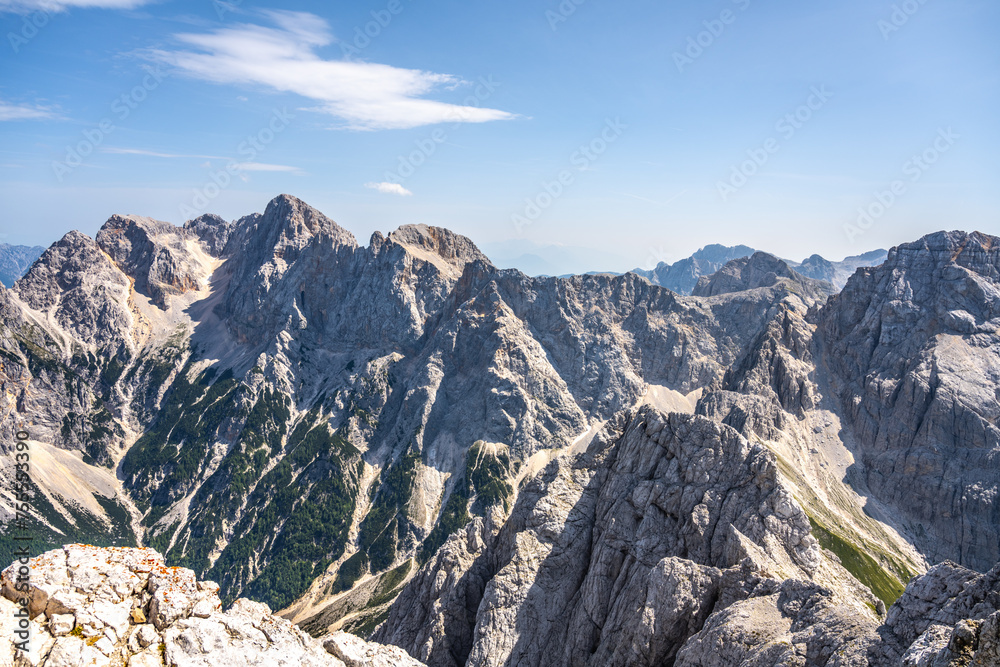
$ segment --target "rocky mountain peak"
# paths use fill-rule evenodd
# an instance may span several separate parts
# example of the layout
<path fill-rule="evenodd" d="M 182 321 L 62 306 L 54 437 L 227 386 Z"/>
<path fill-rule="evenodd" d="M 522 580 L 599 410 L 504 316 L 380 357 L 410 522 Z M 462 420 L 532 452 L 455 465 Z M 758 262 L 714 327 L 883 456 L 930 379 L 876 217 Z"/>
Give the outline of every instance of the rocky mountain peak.
<path fill-rule="evenodd" d="M 322 235 L 330 238 L 335 245 L 357 247 L 357 241 L 351 233 L 341 227 L 337 223 L 303 201 L 291 195 L 284 194 L 276 197 L 269 202 L 259 223 L 259 227 L 267 240 L 274 238 L 275 242 L 271 247 L 281 244 L 300 248 L 307 244 L 311 238 Z"/>
<path fill-rule="evenodd" d="M 470 239 L 444 228 L 421 224 L 417 225 L 405 225 L 388 235 L 388 239 L 406 247 L 423 255 L 430 253 L 445 260 L 449 263 L 461 267 L 470 261 L 481 260 L 489 262 L 489 260 Z"/>
<path fill-rule="evenodd" d="M 113 215 L 102 227 L 96 237 L 97 244 L 133 282 L 136 291 L 145 296 L 162 309 L 166 308 L 167 295 L 177 295 L 199 289 L 214 267 L 196 239 L 183 228 L 147 217 Z"/>
<path fill-rule="evenodd" d="M 942 269 L 951 264 L 957 265 L 994 280 L 1000 276 L 998 269 L 1000 258 L 1000 238 L 977 232 L 968 233 L 960 231 L 942 231 L 928 235 L 917 241 L 899 246 L 890 251 L 886 264 L 905 264 L 915 268 L 925 268 L 915 266 L 913 262 L 931 263 L 934 269 Z"/>
<path fill-rule="evenodd" d="M 805 288 L 809 293 L 817 296 L 834 292 L 834 286 L 806 278 L 789 267 L 786 262 L 768 253 L 757 252 L 752 255 L 732 260 L 712 275 L 700 277 L 693 291 L 693 296 L 715 296 L 758 288 L 775 286 L 781 279 L 787 279 Z"/>
<path fill-rule="evenodd" d="M 227 221 L 219 216 L 212 214 L 205 214 L 187 222 L 184 225 L 184 231 L 200 240 L 208 253 L 214 257 L 220 257 L 224 255 L 225 249 L 235 224 Z"/>
<path fill-rule="evenodd" d="M 121 342 L 127 335 L 132 320 L 127 306 L 130 284 L 128 279 L 90 237 L 78 231 L 71 231 L 47 249 L 24 276 L 18 280 L 13 289 L 21 301 L 73 336 L 99 346 L 112 342 Z"/>
<path fill-rule="evenodd" d="M 662 286 L 680 294 L 690 295 L 696 286 L 699 278 L 714 273 L 732 260 L 751 255 L 756 251 L 748 246 L 740 245 L 731 247 L 718 244 L 710 244 L 700 249 L 689 257 L 678 261 L 673 264 L 659 263 L 653 271 L 636 270 L 634 272 L 647 278 L 654 284 Z"/>

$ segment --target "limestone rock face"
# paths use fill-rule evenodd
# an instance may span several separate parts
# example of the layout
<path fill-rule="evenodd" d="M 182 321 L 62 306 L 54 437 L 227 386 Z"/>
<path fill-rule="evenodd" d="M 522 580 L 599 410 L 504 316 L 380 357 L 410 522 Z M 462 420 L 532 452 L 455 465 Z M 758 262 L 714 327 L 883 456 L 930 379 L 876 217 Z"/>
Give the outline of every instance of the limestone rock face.
<path fill-rule="evenodd" d="M 91 238 L 79 232 L 73 231 L 51 246 L 16 284 L 13 291 L 29 307 L 39 312 L 62 332 L 76 339 L 86 340 L 96 347 L 117 346 L 127 341 L 132 319 L 128 304 L 130 288 L 129 279 L 108 257 Z"/>
<path fill-rule="evenodd" d="M 214 257 L 222 257 L 225 253 L 227 245 L 237 223 L 227 221 L 215 214 L 205 214 L 184 223 L 184 230 L 201 241 L 208 253 Z"/>
<path fill-rule="evenodd" d="M 284 619 L 273 616 L 266 605 L 240 599 L 224 612 L 214 582 L 197 582 L 189 569 L 165 567 L 162 556 L 150 549 L 100 548 L 82 545 L 70 545 L 31 559 L 28 592 L 18 592 L 18 563 L 6 569 L 2 576 L 2 611 L 14 613 L 18 607 L 13 603 L 26 595 L 32 630 L 28 651 L 14 651 L 10 624 L 4 624 L 0 643 L 0 664 L 40 667 L 128 666 L 207 667 L 344 667 L 420 666 L 398 649 L 373 645 L 354 637 L 336 636 L 328 640 L 329 650 Z M 337 655 L 349 656 L 344 662 Z"/>
<path fill-rule="evenodd" d="M 166 307 L 165 299 L 168 294 L 178 294 L 197 289 L 200 282 L 207 277 L 192 254 L 192 237 L 172 224 L 137 216 L 116 216 L 111 217 L 102 227 L 95 239 L 98 245 L 134 283 L 134 289 L 162 308 Z"/>
<path fill-rule="evenodd" d="M 874 667 L 886 667 L 898 665 L 928 667 L 960 667 L 998 664 L 1000 610 L 1000 564 L 983 575 L 949 562 L 934 567 L 924 575 L 913 580 L 900 598 L 890 609 L 878 640 L 869 650 L 870 664 Z"/>
<path fill-rule="evenodd" d="M 397 645 L 429 664 L 646 664 L 711 661 L 718 641 L 733 644 L 725 660 L 764 664 L 843 661 L 881 646 L 880 620 L 912 576 L 947 557 L 982 572 L 996 562 L 997 341 L 995 239 L 981 235 L 940 234 L 894 250 L 884 266 L 860 269 L 840 296 L 771 255 L 707 250 L 685 275 L 713 272 L 696 296 L 682 296 L 635 274 L 534 278 L 493 266 L 469 238 L 421 224 L 374 236 L 365 248 L 329 217 L 284 194 L 258 213 L 233 221 L 204 215 L 179 228 L 136 216 L 115 216 L 93 241 L 75 232 L 52 246 L 12 290 L 0 290 L 0 448 L 10 448 L 16 428 L 28 429 L 44 498 L 32 518 L 45 536 L 117 535 L 167 546 L 166 560 L 194 570 L 146 580 L 141 624 L 159 635 L 177 630 L 176 647 L 214 644 L 230 631 L 199 623 L 211 603 L 196 578 L 218 581 L 221 600 L 252 597 L 319 635 L 346 628 Z M 894 641 L 894 655 L 963 655 L 992 636 L 985 618 L 948 615 Z M 52 611 L 50 636 L 74 637 L 75 615 Z M 830 266 L 812 257 L 800 267 L 828 274 Z M 258 618 L 240 631 L 250 646 Z M 346 663 L 355 648 L 335 641 Z M 10 504 L 0 498 L 0 518 L 12 515 Z M 233 607 L 256 619 L 259 608 Z"/>
<path fill-rule="evenodd" d="M 508 520 L 495 536 L 474 523 L 467 534 L 454 536 L 401 594 L 387 620 L 374 635 L 377 641 L 397 644 L 430 665 L 659 665 L 679 658 L 681 648 L 705 627 L 725 626 L 724 632 L 735 631 L 724 614 L 736 602 L 753 598 L 757 616 L 776 618 L 773 640 L 778 645 L 794 623 L 782 620 L 800 613 L 813 636 L 805 655 L 826 655 L 856 643 L 864 650 L 878 622 L 863 600 L 809 582 L 823 577 L 823 560 L 804 513 L 779 480 L 772 456 L 728 427 L 701 417 L 661 413 L 646 407 L 632 417 L 614 418 L 583 455 L 558 458 L 522 490 Z M 690 664 L 697 664 L 698 648 L 690 648 Z M 703 634 L 700 645 L 711 646 L 714 640 Z"/>
<path fill-rule="evenodd" d="M 933 561 L 949 559 L 982 571 L 1000 560 L 1000 505 L 996 502 L 1000 480 L 997 465 L 1000 448 L 1000 406 L 995 389 L 1000 381 L 1000 246 L 996 238 L 976 233 L 942 232 L 891 250 L 884 265 L 859 271 L 821 313 L 825 363 L 830 370 L 849 427 L 857 439 L 864 476 L 873 495 L 897 512 L 914 535 L 919 547 Z"/>

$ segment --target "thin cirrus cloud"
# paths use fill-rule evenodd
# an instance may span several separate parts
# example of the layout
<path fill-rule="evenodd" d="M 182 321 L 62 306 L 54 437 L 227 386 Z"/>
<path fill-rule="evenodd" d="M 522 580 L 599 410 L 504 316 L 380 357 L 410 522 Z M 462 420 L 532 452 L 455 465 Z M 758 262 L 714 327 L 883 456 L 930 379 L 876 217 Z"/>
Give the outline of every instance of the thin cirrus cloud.
<path fill-rule="evenodd" d="M 373 189 L 386 194 L 392 194 L 402 196 L 411 196 L 413 193 L 399 184 L 391 182 L 365 183 L 365 188 Z"/>
<path fill-rule="evenodd" d="M 404 129 L 446 122 L 478 123 L 516 118 L 515 114 L 495 109 L 447 103 L 426 97 L 441 89 L 452 90 L 465 83 L 455 76 L 373 63 L 339 60 L 323 60 L 315 51 L 332 43 L 334 39 L 325 20 L 311 13 L 271 10 L 262 13 L 277 27 L 245 24 L 201 34 L 186 33 L 174 36 L 194 50 L 154 50 L 151 57 L 173 66 L 192 77 L 219 84 L 260 85 L 280 92 L 290 92 L 318 102 L 315 109 L 339 118 L 347 129 L 365 130 Z"/>
<path fill-rule="evenodd" d="M 10 104 L 0 101 L 0 121 L 35 120 L 57 118 L 56 114 L 49 108 L 39 106 L 19 105 Z"/>
<path fill-rule="evenodd" d="M 129 155 L 133 155 L 171 159 L 190 158 L 205 159 L 227 159 L 220 156 L 193 154 L 184 154 L 168 153 L 139 149 L 112 147 L 103 147 L 100 152 L 112 154 Z"/>
<path fill-rule="evenodd" d="M 103 153 L 122 155 L 133 155 L 169 159 L 208 159 L 229 160 L 221 156 L 197 154 L 189 154 L 167 153 L 142 149 L 111 147 L 101 148 Z M 230 168 L 235 171 L 248 172 L 301 172 L 299 168 L 294 166 L 252 162 L 230 162 Z M 212 163 L 205 163 L 206 167 Z"/>
<path fill-rule="evenodd" d="M 242 171 L 275 172 L 297 172 L 302 171 L 298 168 L 293 166 L 262 163 L 250 162 L 234 163 L 233 168 Z"/>
<path fill-rule="evenodd" d="M 59 12 L 74 8 L 117 9 L 132 9 L 149 3 L 151 0 L 0 0 L 0 12 L 32 12 L 36 11 L 51 12 Z"/>

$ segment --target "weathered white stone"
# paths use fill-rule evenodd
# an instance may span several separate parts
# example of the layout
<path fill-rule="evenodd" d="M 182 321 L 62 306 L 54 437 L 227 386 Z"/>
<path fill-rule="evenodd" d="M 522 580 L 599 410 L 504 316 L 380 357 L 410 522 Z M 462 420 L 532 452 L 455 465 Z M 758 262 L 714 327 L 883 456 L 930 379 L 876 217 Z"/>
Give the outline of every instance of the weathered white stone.
<path fill-rule="evenodd" d="M 173 667 L 343 667 L 343 662 L 329 653 L 323 645 L 286 620 L 272 615 L 268 606 L 240 598 L 224 613 L 218 599 L 218 586 L 210 582 L 197 582 L 189 569 L 166 567 L 158 554 L 147 549 L 108 549 L 71 545 L 31 560 L 41 590 L 30 590 L 28 596 L 35 604 L 67 611 L 53 614 L 50 622 L 40 613 L 30 623 L 33 634 L 28 653 L 21 655 L 18 667 L 162 667 L 165 663 Z M 360 641 L 370 657 L 351 663 L 360 667 L 380 667 L 387 664 L 420 665 L 396 648 L 381 647 Z M 0 632 L 0 667 L 13 664 L 15 636 L 7 623 Z M 147 603 L 153 623 L 137 623 L 133 613 Z M 15 592 L 11 583 L 17 572 L 9 567 L 3 574 L 3 591 Z M 0 598 L 0 610 L 12 617 L 18 608 L 6 597 Z"/>

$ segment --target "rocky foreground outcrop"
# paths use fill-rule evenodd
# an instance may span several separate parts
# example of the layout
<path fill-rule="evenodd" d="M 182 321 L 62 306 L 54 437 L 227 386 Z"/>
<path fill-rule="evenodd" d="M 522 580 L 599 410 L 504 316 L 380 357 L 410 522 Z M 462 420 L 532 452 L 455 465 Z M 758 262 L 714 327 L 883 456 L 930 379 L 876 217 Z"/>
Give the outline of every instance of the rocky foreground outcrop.
<path fill-rule="evenodd" d="M 0 612 L 5 620 L 0 628 L 0 664 L 22 667 L 251 667 L 417 667 L 421 665 L 398 648 L 376 645 L 343 633 L 332 634 L 320 643 L 286 620 L 272 615 L 268 606 L 240 598 L 225 612 L 218 596 L 218 584 L 196 580 L 192 570 L 165 566 L 162 556 L 151 549 L 105 548 L 72 544 L 29 560 L 26 582 L 19 562 L 3 570 Z M 28 611 L 30 636 L 26 639 L 14 632 L 22 606 Z"/>

